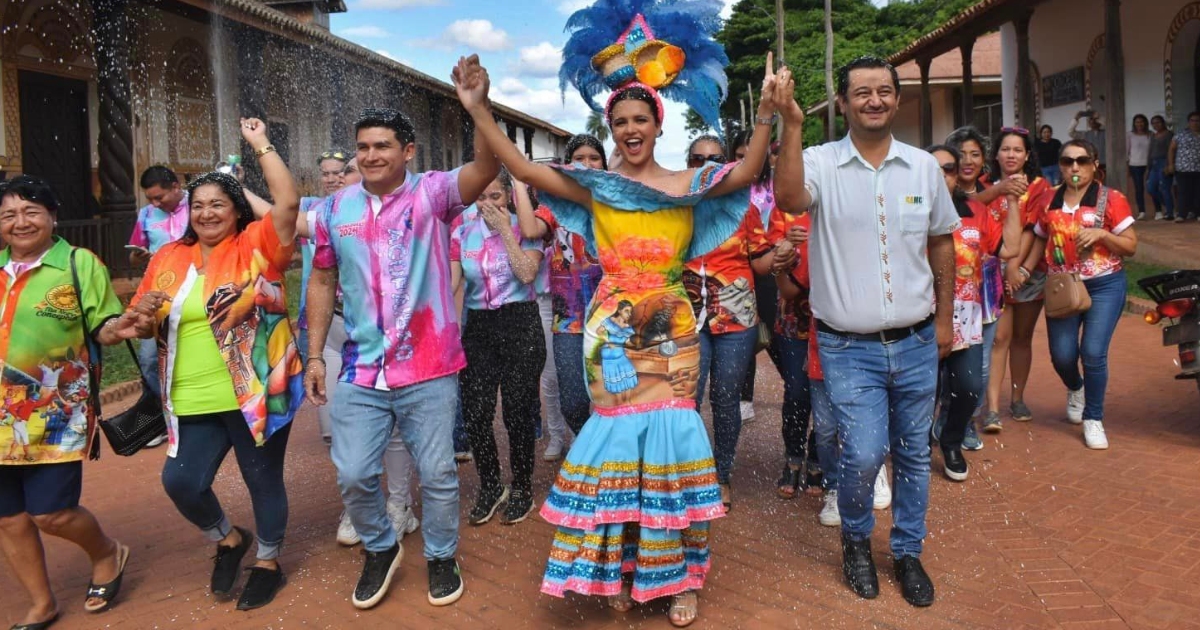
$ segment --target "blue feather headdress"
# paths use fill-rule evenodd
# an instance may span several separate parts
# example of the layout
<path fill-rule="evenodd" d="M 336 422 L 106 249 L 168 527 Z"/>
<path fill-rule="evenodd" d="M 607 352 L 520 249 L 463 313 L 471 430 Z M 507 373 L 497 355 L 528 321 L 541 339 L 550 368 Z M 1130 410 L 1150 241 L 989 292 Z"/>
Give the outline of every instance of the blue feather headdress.
<path fill-rule="evenodd" d="M 571 14 L 565 29 L 573 32 L 563 49 L 563 64 L 559 72 L 560 88 L 565 91 L 568 83 L 574 86 L 592 109 L 605 112 L 596 102 L 596 97 L 607 89 L 614 95 L 633 86 L 645 88 L 658 99 L 658 95 L 687 104 L 711 127 L 720 130 L 719 108 L 727 93 L 728 82 L 724 68 L 730 63 L 723 47 L 712 38 L 721 25 L 722 0 L 598 0 L 595 4 Z"/>

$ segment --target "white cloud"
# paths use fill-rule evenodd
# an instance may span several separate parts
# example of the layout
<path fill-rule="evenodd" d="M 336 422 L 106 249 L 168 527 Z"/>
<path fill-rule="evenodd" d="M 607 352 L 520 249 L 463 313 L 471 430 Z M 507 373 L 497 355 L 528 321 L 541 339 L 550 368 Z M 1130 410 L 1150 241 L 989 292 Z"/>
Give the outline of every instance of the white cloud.
<path fill-rule="evenodd" d="M 519 60 L 513 71 L 521 75 L 533 77 L 556 77 L 562 61 L 561 49 L 547 42 L 542 42 L 535 46 L 529 47 L 522 47 L 519 52 Z"/>
<path fill-rule="evenodd" d="M 557 5 L 557 9 L 561 14 L 570 15 L 576 11 L 589 6 L 593 4 L 593 0 L 561 0 Z"/>
<path fill-rule="evenodd" d="M 441 6 L 446 4 L 445 0 L 360 0 L 353 4 L 353 8 L 362 9 L 371 9 L 394 10 L 405 9 L 413 7 L 434 6 Z"/>
<path fill-rule="evenodd" d="M 449 50 L 457 46 L 466 46 L 474 50 L 493 52 L 506 50 L 511 47 L 509 36 L 506 31 L 496 28 L 490 20 L 474 19 L 472 20 L 457 20 L 449 25 L 442 34 L 436 37 L 416 40 L 412 44 L 422 47 Z"/>
<path fill-rule="evenodd" d="M 341 36 L 347 38 L 388 38 L 393 35 L 385 29 L 375 25 L 362 25 L 342 29 L 337 33 Z"/>
<path fill-rule="evenodd" d="M 380 50 L 375 50 L 376 53 L 391 60 L 399 63 L 404 65 L 412 67 L 413 65 L 410 61 L 404 58 L 398 57 L 386 50 L 378 49 Z"/>
<path fill-rule="evenodd" d="M 723 6 L 719 16 L 723 19 L 728 20 L 731 16 L 733 8 L 740 0 L 723 0 Z M 881 0 L 875 0 L 877 2 Z"/>

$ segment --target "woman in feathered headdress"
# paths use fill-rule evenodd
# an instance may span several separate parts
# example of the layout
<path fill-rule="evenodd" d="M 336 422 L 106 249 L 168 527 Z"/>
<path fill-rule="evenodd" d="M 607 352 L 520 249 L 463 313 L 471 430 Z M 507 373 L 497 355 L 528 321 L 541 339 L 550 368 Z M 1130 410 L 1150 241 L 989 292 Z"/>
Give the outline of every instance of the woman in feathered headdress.
<path fill-rule="evenodd" d="M 720 69 L 728 61 L 711 35 L 719 25 L 720 0 L 604 0 L 573 15 L 567 23 L 574 32 L 565 48 L 561 79 L 576 86 L 590 103 L 605 88 L 613 90 L 603 111 L 623 161 L 611 172 L 570 165 L 559 168 L 529 162 L 498 127 L 488 107 L 488 76 L 475 57 L 460 60 L 452 75 L 460 100 L 501 160 L 517 178 L 538 189 L 562 226 L 584 237 L 605 273 L 587 311 L 583 367 L 595 412 L 578 435 L 540 513 L 558 527 L 541 591 L 561 597 L 567 590 L 610 597 L 610 606 L 624 612 L 636 603 L 671 595 L 670 622 L 681 627 L 696 619 L 696 590 L 702 587 L 709 568 L 708 522 L 724 514 L 708 435 L 695 406 L 699 351 L 694 314 L 681 281 L 683 262 L 717 247 L 737 229 L 748 206 L 749 187 L 763 167 L 776 108 L 792 103 L 794 84 L 786 67 L 775 74 L 768 59 L 754 138 L 744 162 L 725 165 L 712 163 L 683 171 L 671 171 L 655 161 L 654 148 L 664 120 L 660 93 L 687 102 L 714 127 L 725 81 Z"/>

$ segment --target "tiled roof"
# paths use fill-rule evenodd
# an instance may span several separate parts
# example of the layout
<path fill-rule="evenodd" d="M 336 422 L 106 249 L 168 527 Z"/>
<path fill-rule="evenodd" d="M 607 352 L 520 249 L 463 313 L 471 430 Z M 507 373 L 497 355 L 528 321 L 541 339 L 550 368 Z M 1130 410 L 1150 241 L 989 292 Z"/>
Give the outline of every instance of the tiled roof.
<path fill-rule="evenodd" d="M 999 32 L 992 32 L 977 39 L 972 49 L 972 76 L 977 79 L 990 78 L 999 78 L 1001 74 L 1001 45 Z M 930 65 L 930 77 L 932 81 L 953 79 L 960 80 L 962 76 L 962 56 L 960 48 L 956 48 L 933 59 Z M 920 71 L 915 58 L 896 67 L 901 81 L 920 81 Z"/>

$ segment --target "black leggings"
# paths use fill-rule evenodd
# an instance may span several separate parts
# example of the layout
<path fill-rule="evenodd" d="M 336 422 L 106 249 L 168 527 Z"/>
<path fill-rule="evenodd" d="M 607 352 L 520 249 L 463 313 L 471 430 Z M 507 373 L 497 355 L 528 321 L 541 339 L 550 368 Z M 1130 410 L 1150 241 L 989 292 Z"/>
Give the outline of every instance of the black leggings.
<path fill-rule="evenodd" d="M 463 338 L 463 346 L 468 364 L 460 376 L 463 417 L 482 489 L 493 489 L 501 486 L 502 480 L 493 424 L 497 394 L 500 390 L 504 425 L 508 433 L 514 489 L 530 491 L 534 460 L 535 427 L 539 421 L 539 381 L 546 359 L 546 348 L 537 302 L 516 302 L 491 310 L 469 310 Z"/>
<path fill-rule="evenodd" d="M 1178 187 L 1178 193 L 1176 201 L 1176 218 L 1200 217 L 1200 172 L 1175 172 L 1175 182 Z"/>
<path fill-rule="evenodd" d="M 944 449 L 956 449 L 961 448 L 967 425 L 976 409 L 985 384 L 982 377 L 983 353 L 983 344 L 977 344 L 951 353 L 942 363 L 939 387 L 942 404 L 948 405 L 947 420 L 941 432 L 939 440 Z"/>

